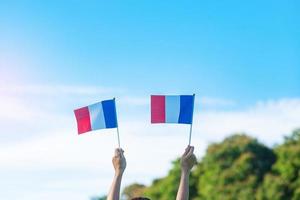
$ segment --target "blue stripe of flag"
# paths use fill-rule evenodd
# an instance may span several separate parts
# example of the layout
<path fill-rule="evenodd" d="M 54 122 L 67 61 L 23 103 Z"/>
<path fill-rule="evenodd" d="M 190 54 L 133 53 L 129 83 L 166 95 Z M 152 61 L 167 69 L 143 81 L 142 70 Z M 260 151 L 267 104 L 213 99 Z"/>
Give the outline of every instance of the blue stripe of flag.
<path fill-rule="evenodd" d="M 193 119 L 194 101 L 194 96 L 192 95 L 181 95 L 180 98 L 180 111 L 178 123 L 185 124 L 192 124 Z"/>
<path fill-rule="evenodd" d="M 114 100 L 110 100 L 102 101 L 102 105 L 105 121 L 106 128 L 116 128 L 118 126 L 116 113 L 115 100 L 113 99 Z"/>

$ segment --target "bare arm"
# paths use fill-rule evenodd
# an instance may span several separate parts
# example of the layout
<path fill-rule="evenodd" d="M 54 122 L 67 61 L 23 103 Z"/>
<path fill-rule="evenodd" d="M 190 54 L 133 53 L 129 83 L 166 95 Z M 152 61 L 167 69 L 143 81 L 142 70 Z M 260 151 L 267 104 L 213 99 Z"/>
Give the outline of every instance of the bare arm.
<path fill-rule="evenodd" d="M 108 195 L 107 200 L 119 200 L 120 196 L 120 190 L 122 178 L 123 173 L 126 167 L 126 160 L 123 154 L 124 151 L 121 149 L 116 149 L 115 152 L 115 154 L 112 160 L 114 168 L 115 168 L 115 173 L 111 187 Z"/>
<path fill-rule="evenodd" d="M 194 147 L 190 146 L 188 146 L 185 151 L 181 158 L 181 176 L 180 183 L 177 195 L 176 200 L 188 200 L 189 198 L 189 178 L 190 172 L 192 168 L 195 164 L 196 162 L 196 158 L 194 154 L 193 155 Z"/>

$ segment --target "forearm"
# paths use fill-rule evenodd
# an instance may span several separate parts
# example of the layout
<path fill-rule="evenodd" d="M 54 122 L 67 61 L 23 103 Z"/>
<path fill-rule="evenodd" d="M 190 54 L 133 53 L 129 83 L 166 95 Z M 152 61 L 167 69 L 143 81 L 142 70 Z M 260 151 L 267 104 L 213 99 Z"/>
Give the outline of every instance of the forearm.
<path fill-rule="evenodd" d="M 120 196 L 120 190 L 122 178 L 122 174 L 120 172 L 119 174 L 115 174 L 110 190 L 108 195 L 107 200 L 119 200 Z"/>
<path fill-rule="evenodd" d="M 178 191 L 177 195 L 176 200 L 188 200 L 189 196 L 189 176 L 190 172 L 187 170 L 182 170 L 181 175 L 181 177 Z"/>

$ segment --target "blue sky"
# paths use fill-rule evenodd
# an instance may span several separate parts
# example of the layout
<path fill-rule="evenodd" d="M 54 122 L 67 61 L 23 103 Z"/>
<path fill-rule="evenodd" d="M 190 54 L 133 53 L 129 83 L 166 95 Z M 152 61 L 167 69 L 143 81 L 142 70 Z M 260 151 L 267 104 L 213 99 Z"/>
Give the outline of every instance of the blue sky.
<path fill-rule="evenodd" d="M 247 3 L 238 1 L 221 2 L 217 1 L 204 2 L 198 1 L 183 2 L 165 1 L 86 1 L 24 1 L 16 3 L 15 1 L 3 1 L 1 5 L 1 39 L 4 44 L 2 48 L 16 49 L 34 60 L 34 64 L 20 69 L 29 76 L 31 82 L 42 82 L 62 84 L 79 84 L 124 87 L 140 92 L 185 92 L 189 93 L 193 92 L 206 96 L 213 96 L 225 98 L 232 98 L 240 102 L 250 103 L 260 99 L 287 97 L 295 97 L 299 95 L 300 75 L 299 58 L 300 46 L 298 21 L 300 20 L 297 11 L 300 5 L 295 1 L 252 1 Z"/>
<path fill-rule="evenodd" d="M 21 198 L 25 200 L 46 199 L 62 199 L 85 200 L 94 195 L 105 194 L 109 187 L 113 171 L 110 161 L 116 141 L 115 130 L 102 130 L 80 137 L 76 135 L 76 125 L 72 110 L 107 98 L 117 97 L 117 101 L 121 138 L 129 164 L 124 177 L 124 185 L 136 182 L 148 184 L 155 178 L 165 175 L 170 167 L 170 162 L 178 156 L 186 146 L 188 127 L 175 125 L 153 126 L 149 123 L 149 94 L 189 94 L 196 93 L 196 102 L 192 143 L 195 147 L 198 158 L 203 155 L 207 146 L 212 142 L 216 142 L 235 132 L 245 132 L 270 146 L 282 141 L 283 136 L 300 126 L 300 28 L 299 1 L 293 1 L 116 1 L 10 1 L 0 0 L 0 111 L 0 124 L 2 128 L 0 143 L 0 195 L 3 199 L 10 200 Z"/>

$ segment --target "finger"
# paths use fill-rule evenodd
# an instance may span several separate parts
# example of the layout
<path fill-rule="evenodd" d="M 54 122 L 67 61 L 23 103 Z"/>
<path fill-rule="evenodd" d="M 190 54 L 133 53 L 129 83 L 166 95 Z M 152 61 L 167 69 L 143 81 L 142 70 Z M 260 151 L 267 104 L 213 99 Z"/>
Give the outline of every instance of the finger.
<path fill-rule="evenodd" d="M 121 152 L 119 148 L 116 148 L 115 151 L 115 156 L 120 156 L 121 154 Z"/>
<path fill-rule="evenodd" d="M 188 151 L 189 150 L 185 150 L 185 151 L 182 156 L 186 157 L 185 156 L 187 155 Z"/>
<path fill-rule="evenodd" d="M 120 148 L 120 154 L 123 158 L 124 156 L 124 150 Z"/>
<path fill-rule="evenodd" d="M 197 165 L 198 164 L 196 156 L 194 156 L 194 165 Z"/>
<path fill-rule="evenodd" d="M 189 151 L 189 150 L 191 146 L 189 144 L 186 148 L 184 153 L 183 156 L 186 156 Z"/>
<path fill-rule="evenodd" d="M 195 164 L 197 161 L 197 159 L 195 155 L 193 153 L 191 157 Z"/>
<path fill-rule="evenodd" d="M 188 157 L 192 156 L 194 151 L 194 147 L 192 145 L 189 149 L 188 153 L 185 155 Z"/>
<path fill-rule="evenodd" d="M 116 155 L 114 156 L 118 155 L 118 149 L 116 147 L 114 155 Z"/>

